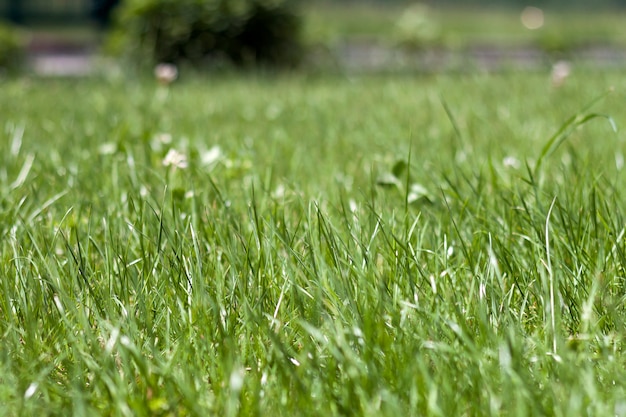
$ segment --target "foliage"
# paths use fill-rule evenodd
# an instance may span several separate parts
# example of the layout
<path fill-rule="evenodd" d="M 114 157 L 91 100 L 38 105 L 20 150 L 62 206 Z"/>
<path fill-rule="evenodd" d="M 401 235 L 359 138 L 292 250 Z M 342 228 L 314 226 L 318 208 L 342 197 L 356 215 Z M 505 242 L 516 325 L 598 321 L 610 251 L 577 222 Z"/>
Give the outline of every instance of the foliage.
<path fill-rule="evenodd" d="M 396 38 L 399 44 L 410 49 L 420 49 L 433 46 L 433 43 L 438 40 L 440 36 L 438 23 L 435 18 L 430 12 L 429 8 L 424 4 L 416 3 L 405 10 L 398 19 L 396 23 Z"/>
<path fill-rule="evenodd" d="M 0 22 L 0 70 L 8 71 L 11 72 L 20 68 L 23 62 L 25 50 L 25 46 L 23 37 L 17 29 L 10 25 Z"/>
<path fill-rule="evenodd" d="M 197 65 L 226 60 L 239 65 L 263 64 L 278 65 L 292 65 L 296 63 L 301 52 L 299 42 L 300 18 L 292 2 L 288 0 L 128 0 L 121 5 L 119 12 L 118 27 L 124 34 L 136 57 L 146 57 L 153 62 L 189 63 Z"/>

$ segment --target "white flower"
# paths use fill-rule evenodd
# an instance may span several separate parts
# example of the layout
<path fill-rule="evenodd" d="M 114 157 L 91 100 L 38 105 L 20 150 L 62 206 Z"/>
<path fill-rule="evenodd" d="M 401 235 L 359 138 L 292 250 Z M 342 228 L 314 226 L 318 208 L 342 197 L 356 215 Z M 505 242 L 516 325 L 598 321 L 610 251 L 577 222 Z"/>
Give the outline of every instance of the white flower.
<path fill-rule="evenodd" d="M 160 151 L 163 147 L 163 145 L 167 145 L 171 144 L 172 140 L 173 139 L 171 134 L 167 133 L 158 133 L 151 139 L 150 144 L 151 148 L 155 151 Z"/>
<path fill-rule="evenodd" d="M 516 158 L 512 156 L 508 156 L 503 159 L 503 163 L 504 167 L 508 168 L 519 169 L 521 165 L 520 161 Z"/>
<path fill-rule="evenodd" d="M 159 134 L 155 135 L 154 140 L 162 144 L 170 144 L 172 141 L 172 135 L 169 133 L 157 133 Z"/>
<path fill-rule="evenodd" d="M 211 165 L 218 161 L 218 160 L 222 158 L 222 152 L 220 147 L 218 146 L 213 146 L 212 148 L 202 154 L 201 159 L 203 165 Z"/>
<path fill-rule="evenodd" d="M 245 373 L 243 369 L 236 369 L 231 373 L 230 378 L 229 384 L 232 391 L 237 392 L 239 392 L 242 388 L 244 384 L 244 379 Z"/>
<path fill-rule="evenodd" d="M 278 199 L 282 198 L 284 197 L 286 193 L 286 189 L 284 185 L 280 183 L 272 193 L 272 197 Z"/>
<path fill-rule="evenodd" d="M 571 64 L 566 61 L 559 61 L 553 65 L 551 74 L 552 84 L 556 87 L 560 87 L 571 74 Z"/>
<path fill-rule="evenodd" d="M 617 152 L 615 155 L 615 162 L 617 170 L 622 170 L 624 166 L 624 156 L 621 152 Z"/>
<path fill-rule="evenodd" d="M 24 395 L 24 399 L 28 399 L 32 397 L 36 392 L 38 388 L 38 383 L 36 382 L 34 382 L 30 384 L 26 391 Z"/>
<path fill-rule="evenodd" d="M 99 154 L 104 155 L 110 155 L 114 154 L 117 150 L 117 146 L 116 144 L 111 142 L 107 142 L 99 146 L 98 150 Z"/>
<path fill-rule="evenodd" d="M 188 161 L 186 155 L 172 148 L 171 148 L 166 155 L 162 162 L 164 166 L 172 166 L 176 168 L 184 169 L 188 167 Z"/>
<path fill-rule="evenodd" d="M 355 200 L 354 199 L 350 199 L 349 202 L 349 207 L 350 211 L 354 214 L 356 214 L 358 210 L 358 206 Z"/>
<path fill-rule="evenodd" d="M 161 63 L 156 66 L 154 70 L 154 74 L 157 80 L 160 84 L 167 85 L 171 84 L 175 80 L 177 79 L 178 75 L 178 71 L 177 67 L 173 64 L 167 63 Z"/>

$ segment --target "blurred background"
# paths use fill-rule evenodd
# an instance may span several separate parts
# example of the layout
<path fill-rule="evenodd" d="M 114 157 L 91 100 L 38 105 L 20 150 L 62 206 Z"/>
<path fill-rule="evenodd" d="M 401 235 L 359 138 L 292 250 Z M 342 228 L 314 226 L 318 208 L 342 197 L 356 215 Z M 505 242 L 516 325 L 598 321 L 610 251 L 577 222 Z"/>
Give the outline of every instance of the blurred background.
<path fill-rule="evenodd" d="M 115 65 L 124 65 L 141 70 L 165 62 L 199 71 L 257 67 L 310 71 L 399 72 L 531 70 L 566 62 L 575 62 L 579 65 L 621 67 L 626 66 L 626 0 L 551 0 L 532 2 L 517 0 L 443 0 L 416 2 L 400 0 L 359 1 L 287 0 L 0 0 L 0 71 L 5 74 L 27 71 L 45 75 L 85 75 L 105 71 Z"/>

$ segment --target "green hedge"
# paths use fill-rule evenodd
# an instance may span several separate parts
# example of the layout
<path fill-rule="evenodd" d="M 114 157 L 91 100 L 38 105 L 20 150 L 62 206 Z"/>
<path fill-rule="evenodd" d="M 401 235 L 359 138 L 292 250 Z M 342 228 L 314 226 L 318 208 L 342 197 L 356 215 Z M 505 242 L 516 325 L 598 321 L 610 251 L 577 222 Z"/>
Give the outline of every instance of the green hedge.
<path fill-rule="evenodd" d="M 298 62 L 301 54 L 300 36 L 301 19 L 291 0 L 127 0 L 121 5 L 117 15 L 118 26 L 133 57 L 143 60 L 147 59 L 153 62 L 189 63 L 196 66 L 219 62 L 228 61 L 238 65 L 266 64 L 273 65 L 292 65 Z"/>
<path fill-rule="evenodd" d="M 25 51 L 25 43 L 22 35 L 14 26 L 0 22 L 0 72 L 12 72 L 21 68 L 24 61 Z"/>

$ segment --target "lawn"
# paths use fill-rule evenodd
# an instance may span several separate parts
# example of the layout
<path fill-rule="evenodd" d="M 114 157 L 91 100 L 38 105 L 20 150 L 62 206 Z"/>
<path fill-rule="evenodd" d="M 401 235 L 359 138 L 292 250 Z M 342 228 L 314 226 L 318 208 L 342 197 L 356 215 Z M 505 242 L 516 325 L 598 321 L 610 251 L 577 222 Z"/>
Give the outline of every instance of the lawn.
<path fill-rule="evenodd" d="M 18 79 L 2 81 L 0 145 L 0 415 L 231 416 L 585 415 L 602 416 L 626 415 L 625 307 L 626 277 L 624 138 L 626 83 L 622 73 L 575 70 L 560 89 L 551 86 L 549 72 L 413 76 L 220 76 L 182 79 L 167 88 L 148 80 L 114 78 L 74 80 Z"/>
<path fill-rule="evenodd" d="M 595 10 L 564 10 L 544 9 L 544 25 L 536 30 L 529 30 L 524 27 L 520 19 L 522 8 L 518 10 L 503 8 L 449 8 L 441 7 L 419 8 L 403 5 L 378 5 L 366 2 L 345 4 L 317 2 L 303 7 L 305 15 L 304 35 L 307 41 L 314 44 L 323 43 L 331 45 L 338 42 L 369 41 L 392 45 L 405 40 L 406 35 L 400 30 L 401 21 L 408 18 L 407 24 L 417 32 L 423 31 L 426 23 L 429 27 L 429 36 L 422 39 L 426 46 L 453 49 L 465 49 L 479 44 L 503 47 L 531 46 L 550 51 L 568 51 L 598 45 L 625 46 L 626 42 L 626 27 L 623 23 L 625 11 Z"/>

